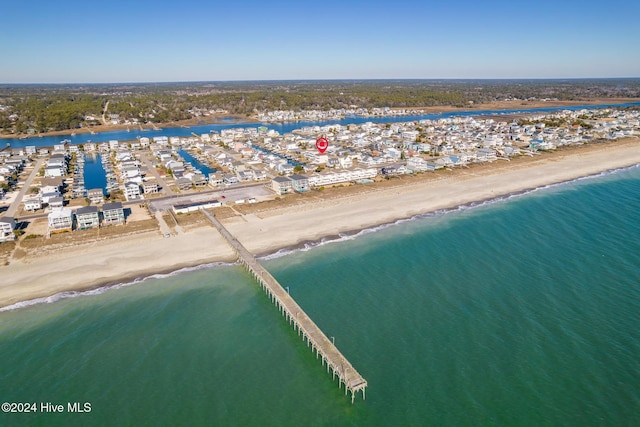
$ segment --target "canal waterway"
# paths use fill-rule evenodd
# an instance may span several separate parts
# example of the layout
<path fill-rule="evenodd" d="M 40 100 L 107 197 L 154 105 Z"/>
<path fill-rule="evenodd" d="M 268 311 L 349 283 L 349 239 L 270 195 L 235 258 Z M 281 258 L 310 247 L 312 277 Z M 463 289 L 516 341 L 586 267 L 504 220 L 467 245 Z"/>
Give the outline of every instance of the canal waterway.
<path fill-rule="evenodd" d="M 263 126 L 283 134 L 305 127 L 313 126 L 360 124 L 368 122 L 381 123 L 407 122 L 421 120 L 431 120 L 452 117 L 485 116 L 506 114 L 529 113 L 547 113 L 564 110 L 597 109 L 619 107 L 640 106 L 639 103 L 587 105 L 564 107 L 555 107 L 514 110 L 478 110 L 460 111 L 432 114 L 399 116 L 371 117 L 350 116 L 340 120 L 322 121 L 307 121 L 280 123 L 240 123 L 231 121 L 221 124 L 200 125 L 187 128 L 183 127 L 177 127 L 154 130 L 126 130 L 86 134 L 33 137 L 23 139 L 11 138 L 0 140 L 1 145 L 7 144 L 15 148 L 22 148 L 28 146 L 45 147 L 66 142 L 76 145 L 92 142 L 106 142 L 110 140 L 128 141 L 138 139 L 142 137 L 170 136 L 180 136 L 187 137 L 236 128 L 247 128 Z M 85 188 L 102 188 L 106 193 L 107 181 L 105 171 L 102 166 L 100 153 L 95 158 L 87 154 L 84 172 Z M 206 177 L 217 170 L 200 162 L 186 150 L 179 150 L 180 155 L 195 168 L 200 170 Z M 253 144 L 253 148 L 266 154 L 273 154 L 279 157 L 286 158 L 279 154 Z M 292 159 L 287 159 L 290 164 L 296 167 L 299 163 Z"/>
<path fill-rule="evenodd" d="M 201 162 L 186 150 L 180 149 L 178 153 L 186 162 L 190 163 L 193 167 L 197 169 L 207 177 L 208 177 L 210 173 L 215 173 L 217 169 L 212 168 Z"/>
<path fill-rule="evenodd" d="M 91 134 L 61 135 L 53 136 L 31 137 L 23 139 L 17 138 L 6 138 L 0 139 L 0 144 L 4 145 L 8 144 L 15 148 L 22 148 L 27 146 L 46 147 L 61 143 L 66 140 L 71 144 L 79 145 L 89 142 L 106 142 L 110 140 L 131 141 L 142 137 L 173 136 L 187 137 L 196 135 L 207 134 L 213 131 L 218 132 L 225 129 L 246 128 L 263 126 L 283 134 L 306 126 L 322 126 L 334 124 L 346 125 L 351 124 L 360 124 L 368 122 L 383 123 L 405 122 L 420 120 L 432 120 L 441 118 L 496 115 L 526 113 L 548 113 L 556 111 L 568 110 L 573 111 L 584 109 L 620 108 L 640 106 L 640 102 L 633 103 L 588 105 L 526 109 L 500 110 L 471 110 L 418 115 L 375 117 L 368 117 L 350 116 L 340 120 L 318 121 L 305 121 L 281 123 L 245 123 L 232 122 L 220 124 L 209 124 L 187 127 L 160 128 L 156 130 L 147 129 L 110 131 Z"/>
<path fill-rule="evenodd" d="M 106 174 L 102 164 L 102 156 L 99 154 L 94 155 L 90 154 L 85 154 L 84 175 L 85 186 L 86 190 L 100 188 L 103 190 L 103 194 L 106 194 L 106 189 L 107 183 Z"/>

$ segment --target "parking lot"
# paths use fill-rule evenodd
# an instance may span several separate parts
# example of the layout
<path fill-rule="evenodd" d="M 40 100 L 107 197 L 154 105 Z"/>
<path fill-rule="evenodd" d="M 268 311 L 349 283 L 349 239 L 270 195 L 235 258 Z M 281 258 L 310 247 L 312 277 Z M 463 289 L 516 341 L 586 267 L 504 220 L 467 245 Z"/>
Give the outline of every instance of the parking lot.
<path fill-rule="evenodd" d="M 203 193 L 198 193 L 183 195 L 179 195 L 159 200 L 149 201 L 149 207 L 152 212 L 172 209 L 172 205 L 179 204 L 188 204 L 214 200 L 218 200 L 224 204 L 234 205 L 238 201 L 242 201 L 246 202 L 250 199 L 254 199 L 257 201 L 262 201 L 272 199 L 276 195 L 263 185 L 254 185 L 250 186 L 241 186 Z"/>

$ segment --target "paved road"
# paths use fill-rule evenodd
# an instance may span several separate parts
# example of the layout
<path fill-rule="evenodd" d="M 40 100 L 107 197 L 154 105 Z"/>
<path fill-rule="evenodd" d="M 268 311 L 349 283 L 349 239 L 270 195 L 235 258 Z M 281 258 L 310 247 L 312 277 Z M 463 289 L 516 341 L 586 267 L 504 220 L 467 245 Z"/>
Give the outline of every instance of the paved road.
<path fill-rule="evenodd" d="M 159 174 L 151 161 L 145 152 L 138 153 L 141 160 L 145 165 L 147 169 L 156 179 L 164 194 L 168 196 L 172 196 L 176 194 L 171 190 L 169 186 L 166 182 Z"/>
<path fill-rule="evenodd" d="M 18 210 L 24 196 L 31 186 L 31 184 L 38 173 L 40 168 L 46 159 L 43 158 L 37 158 L 34 168 L 18 193 L 18 194 L 4 215 L 13 217 Z"/>

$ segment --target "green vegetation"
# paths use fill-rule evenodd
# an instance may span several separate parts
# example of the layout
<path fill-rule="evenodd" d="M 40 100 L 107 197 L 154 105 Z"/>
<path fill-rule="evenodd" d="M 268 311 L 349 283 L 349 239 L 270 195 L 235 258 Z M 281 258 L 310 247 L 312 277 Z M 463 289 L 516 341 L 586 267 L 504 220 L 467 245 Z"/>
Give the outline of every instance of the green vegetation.
<path fill-rule="evenodd" d="M 566 118 L 562 117 L 548 117 L 541 120 L 534 120 L 526 118 L 521 118 L 517 120 L 520 125 L 535 125 L 539 123 L 543 124 L 547 127 L 551 127 L 555 128 L 564 127 L 579 126 L 585 129 L 592 129 L 593 125 L 580 118 L 570 120 Z"/>
<path fill-rule="evenodd" d="M 582 80 L 405 80 L 230 82 L 143 84 L 82 85 L 0 85 L 0 133 L 33 133 L 89 127 L 115 120 L 132 124 L 157 124 L 200 117 L 214 111 L 225 111 L 230 114 L 249 115 L 270 110 L 294 110 L 389 107 L 405 108 L 448 105 L 468 107 L 478 104 L 509 99 L 529 100 L 533 99 L 582 100 L 593 98 L 640 97 L 640 79 L 588 79 Z"/>

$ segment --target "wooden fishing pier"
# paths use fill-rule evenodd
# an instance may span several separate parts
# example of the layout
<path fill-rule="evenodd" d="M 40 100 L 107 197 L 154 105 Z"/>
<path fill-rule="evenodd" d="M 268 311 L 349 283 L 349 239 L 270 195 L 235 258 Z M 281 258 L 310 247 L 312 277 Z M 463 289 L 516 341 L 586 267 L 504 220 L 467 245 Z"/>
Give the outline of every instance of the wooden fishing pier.
<path fill-rule="evenodd" d="M 345 386 L 345 395 L 350 391 L 352 404 L 357 393 L 361 390 L 364 400 L 367 381 L 354 369 L 351 364 L 313 321 L 280 284 L 235 237 L 208 211 L 201 209 L 206 218 L 211 222 L 237 254 L 239 260 L 253 276 L 282 314 L 303 339 L 316 355 L 316 359 L 321 357 L 323 366 L 327 367 L 327 372 L 331 372 L 333 379 L 338 378 L 340 387 Z"/>

